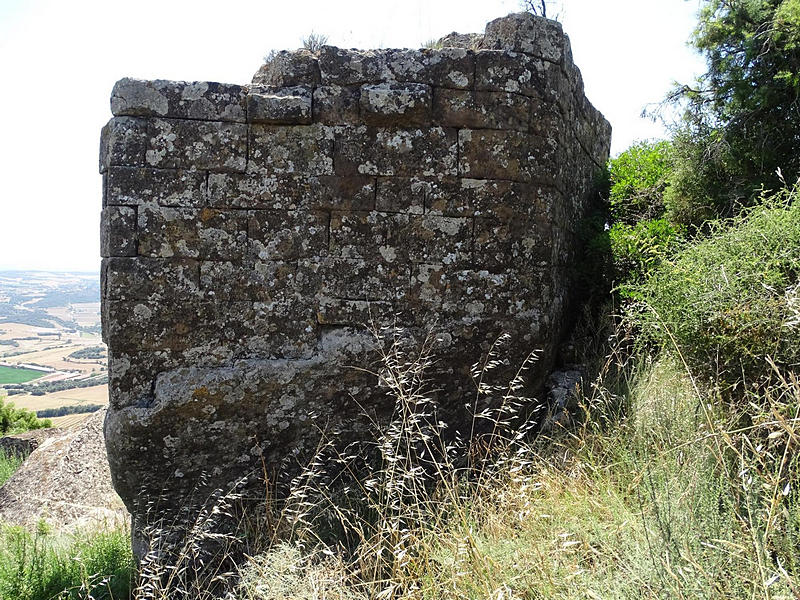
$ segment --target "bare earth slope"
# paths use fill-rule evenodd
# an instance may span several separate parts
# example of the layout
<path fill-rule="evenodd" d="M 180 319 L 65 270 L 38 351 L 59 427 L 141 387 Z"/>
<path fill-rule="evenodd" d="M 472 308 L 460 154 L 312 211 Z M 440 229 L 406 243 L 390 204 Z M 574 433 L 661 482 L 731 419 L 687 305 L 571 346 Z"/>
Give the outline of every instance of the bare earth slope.
<path fill-rule="evenodd" d="M 46 439 L 35 449 L 18 470 L 0 489 L 0 521 L 23 525 L 32 525 L 43 519 L 56 530 L 73 530 L 104 523 L 111 525 L 125 522 L 128 516 L 121 501 L 112 487 L 103 435 L 103 423 L 106 411 L 103 409 L 95 413 L 81 425 L 64 430 L 61 434 Z"/>

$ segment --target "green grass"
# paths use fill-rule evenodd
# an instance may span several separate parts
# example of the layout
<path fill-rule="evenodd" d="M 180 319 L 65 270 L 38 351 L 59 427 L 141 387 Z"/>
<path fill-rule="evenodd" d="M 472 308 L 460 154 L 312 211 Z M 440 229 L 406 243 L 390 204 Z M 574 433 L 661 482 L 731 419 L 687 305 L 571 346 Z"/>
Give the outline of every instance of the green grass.
<path fill-rule="evenodd" d="M 4 451 L 0 451 L 0 486 L 2 486 L 16 471 L 22 463 L 23 458 L 15 454 L 8 454 Z"/>
<path fill-rule="evenodd" d="M 22 368 L 16 368 L 4 366 L 0 366 L 0 385 L 12 383 L 24 383 L 38 378 L 44 376 L 43 372 Z"/>
<path fill-rule="evenodd" d="M 88 535 L 60 536 L 47 533 L 47 526 L 41 526 L 35 534 L 18 527 L 0 526 L 0 597 L 4 600 L 32 600 L 71 599 L 120 600 L 129 598 L 133 568 L 129 536 L 124 531 L 107 531 Z"/>

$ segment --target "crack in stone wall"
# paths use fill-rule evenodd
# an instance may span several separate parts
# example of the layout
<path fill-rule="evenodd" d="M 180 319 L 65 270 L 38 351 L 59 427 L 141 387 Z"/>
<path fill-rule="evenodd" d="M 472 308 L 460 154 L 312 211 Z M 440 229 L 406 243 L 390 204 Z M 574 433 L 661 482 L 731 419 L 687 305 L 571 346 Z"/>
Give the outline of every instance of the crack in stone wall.
<path fill-rule="evenodd" d="M 113 87 L 110 120 L 101 135 L 103 328 L 109 348 L 110 403 L 105 432 L 115 487 L 134 514 L 142 501 L 170 490 L 167 505 L 176 506 L 197 485 L 221 486 L 266 462 L 273 471 L 308 456 L 324 430 L 348 440 L 365 431 L 364 407 L 380 416 L 388 403 L 374 376 L 351 366 L 375 367 L 375 341 L 364 324 L 401 324 L 414 340 L 436 334 L 438 358 L 432 377 L 444 388 L 439 401 L 455 414 L 472 388 L 468 370 L 503 332 L 511 333 L 508 362 L 516 368 L 533 349 L 542 351 L 528 378 L 531 390 L 539 387 L 552 364 L 573 288 L 571 269 L 576 258 L 576 228 L 590 201 L 597 171 L 609 156 L 610 126 L 584 96 L 582 80 L 559 24 L 521 13 L 491 22 L 484 35 L 467 38 L 477 48 L 353 51 L 327 46 L 316 52 L 281 52 L 259 70 L 250 85 L 122 79 Z"/>

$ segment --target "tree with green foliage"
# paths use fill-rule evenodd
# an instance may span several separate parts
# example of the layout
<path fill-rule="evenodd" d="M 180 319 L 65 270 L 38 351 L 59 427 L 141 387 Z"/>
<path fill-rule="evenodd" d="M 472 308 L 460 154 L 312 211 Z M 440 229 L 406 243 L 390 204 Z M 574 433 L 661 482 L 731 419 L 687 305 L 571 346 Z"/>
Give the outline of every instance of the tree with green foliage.
<path fill-rule="evenodd" d="M 632 225 L 644 220 L 657 219 L 663 216 L 664 209 L 663 196 L 668 180 L 671 164 L 671 142 L 662 141 L 643 141 L 634 144 L 618 156 L 609 161 L 610 194 L 609 195 L 611 215 L 614 222 Z"/>
<path fill-rule="evenodd" d="M 0 435 L 4 435 L 36 429 L 51 427 L 53 423 L 48 419 L 38 419 L 34 412 L 21 408 L 16 408 L 13 403 L 6 402 L 4 397 L 0 397 Z"/>
<path fill-rule="evenodd" d="M 705 0 L 691 43 L 707 59 L 707 70 L 694 85 L 683 85 L 675 89 L 667 100 L 684 107 L 683 117 L 674 138 L 675 169 L 664 197 L 671 221 L 698 226 L 707 219 L 730 216 L 757 199 L 762 187 L 773 190 L 782 186 L 778 168 L 790 184 L 800 175 L 800 18 L 800 0 Z"/>

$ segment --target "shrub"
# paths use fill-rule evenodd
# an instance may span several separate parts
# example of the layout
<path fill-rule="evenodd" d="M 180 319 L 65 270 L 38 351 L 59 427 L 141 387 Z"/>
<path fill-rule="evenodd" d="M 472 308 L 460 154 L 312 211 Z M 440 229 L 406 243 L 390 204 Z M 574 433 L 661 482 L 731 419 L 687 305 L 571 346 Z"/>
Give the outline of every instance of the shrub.
<path fill-rule="evenodd" d="M 797 317 L 797 300 L 800 275 L 800 205 L 793 201 L 797 195 L 797 190 L 779 194 L 734 219 L 709 223 L 711 236 L 696 242 L 682 250 L 673 261 L 665 262 L 634 291 L 641 301 L 638 311 L 630 312 L 641 326 L 645 337 L 665 347 L 674 347 L 709 379 L 716 377 L 729 391 L 742 385 L 762 383 L 773 374 L 767 356 L 784 372 L 797 368 L 800 357 L 800 328 Z"/>
<path fill-rule="evenodd" d="M 680 231 L 674 227 L 665 218 L 640 222 L 633 225 L 618 222 L 608 232 L 614 265 L 614 276 L 623 297 L 631 297 L 632 293 L 630 285 L 641 282 L 648 273 L 656 268 L 675 251 L 681 240 Z"/>
<path fill-rule="evenodd" d="M 52 423 L 47 419 L 42 420 L 37 418 L 35 413 L 23 408 L 16 408 L 13 403 L 6 402 L 4 398 L 0 396 L 0 434 L 4 435 L 13 433 L 17 433 L 35 429 L 51 427 Z"/>
<path fill-rule="evenodd" d="M 609 161 L 611 215 L 614 222 L 633 224 L 643 220 L 657 219 L 662 216 L 664 208 L 663 197 L 671 167 L 671 144 L 667 141 L 643 141 L 633 145 L 617 157 Z"/>
<path fill-rule="evenodd" d="M 130 583 L 133 567 L 129 536 L 123 531 L 102 532 L 71 537 L 61 537 L 50 534 L 47 527 L 39 527 L 37 532 L 31 533 L 20 527 L 3 526 L 0 530 L 0 598 L 23 600 L 77 599 L 118 600 L 129 597 Z"/>

